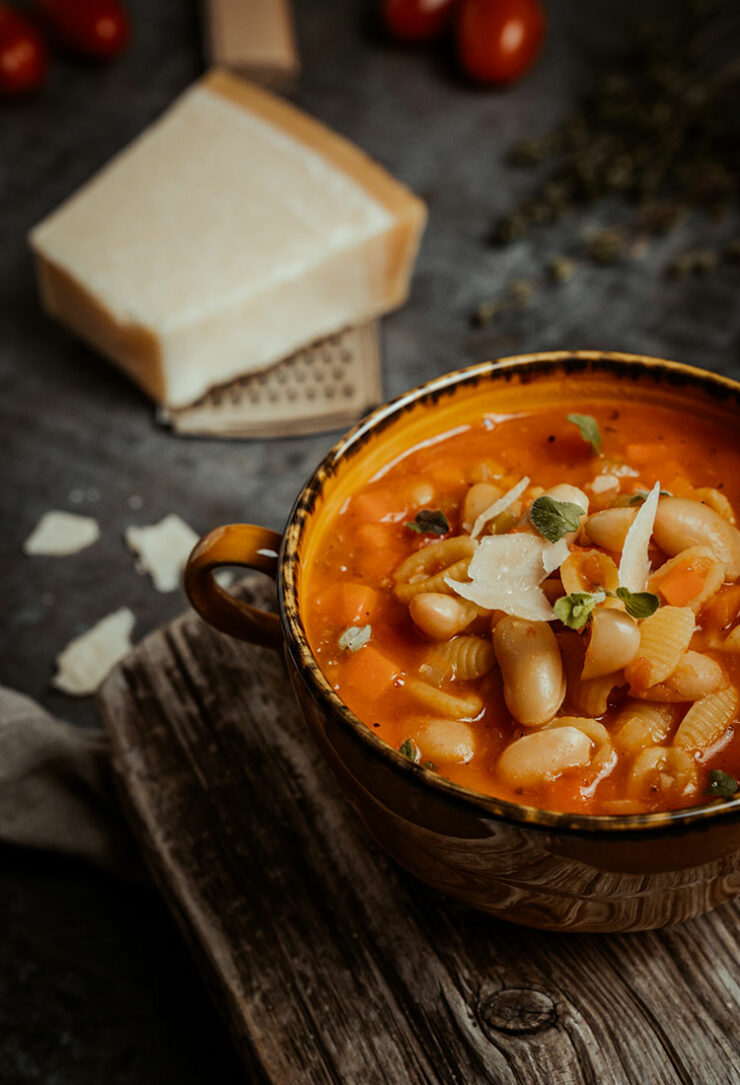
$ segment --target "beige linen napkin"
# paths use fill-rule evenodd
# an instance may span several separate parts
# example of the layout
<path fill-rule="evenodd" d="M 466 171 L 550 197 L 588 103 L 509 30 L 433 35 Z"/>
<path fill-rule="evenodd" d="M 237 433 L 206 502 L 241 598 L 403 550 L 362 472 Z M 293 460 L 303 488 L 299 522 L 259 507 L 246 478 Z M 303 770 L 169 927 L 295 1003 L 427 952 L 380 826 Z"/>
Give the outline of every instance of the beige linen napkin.
<path fill-rule="evenodd" d="M 104 732 L 86 730 L 55 719 L 29 697 L 0 686 L 0 843 L 50 850 L 78 857 L 119 876 L 138 881 L 146 877 L 143 865 L 117 804 L 110 761 L 109 741 Z"/>

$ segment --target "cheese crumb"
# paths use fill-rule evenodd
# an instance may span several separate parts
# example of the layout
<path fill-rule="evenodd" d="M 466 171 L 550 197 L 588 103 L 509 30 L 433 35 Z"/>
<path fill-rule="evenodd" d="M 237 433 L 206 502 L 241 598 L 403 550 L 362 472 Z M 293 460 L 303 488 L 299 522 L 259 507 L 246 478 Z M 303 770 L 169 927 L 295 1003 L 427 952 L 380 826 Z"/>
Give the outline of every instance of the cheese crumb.
<path fill-rule="evenodd" d="M 471 537 L 476 539 L 482 531 L 487 522 L 493 519 L 508 508 L 524 491 L 530 483 L 530 478 L 525 476 L 517 484 L 504 494 L 492 505 L 481 513 L 477 518 L 471 532 Z"/>
<path fill-rule="evenodd" d="M 595 477 L 590 486 L 591 490 L 596 494 L 603 493 L 614 488 L 618 488 L 619 484 L 619 480 L 617 476 L 610 474 L 605 474 Z"/>
<path fill-rule="evenodd" d="M 553 545 L 530 534 L 517 533 L 483 538 L 468 567 L 469 582 L 459 582 L 445 576 L 445 582 L 459 595 L 489 610 L 498 610 L 525 619 L 547 621 L 553 620 L 556 614 L 539 584 L 568 556 L 569 551 L 564 539 Z"/>
<path fill-rule="evenodd" d="M 57 672 L 52 681 L 54 686 L 66 693 L 77 696 L 93 694 L 113 666 L 132 649 L 130 635 L 136 619 L 129 608 L 123 607 L 98 621 L 90 630 L 71 641 L 57 658 Z"/>
<path fill-rule="evenodd" d="M 137 570 L 150 574 L 155 590 L 162 592 L 171 592 L 179 586 L 181 574 L 190 553 L 198 540 L 198 536 L 177 514 L 170 514 L 162 519 L 158 524 L 141 527 L 130 527 L 126 529 L 125 540 L 129 549 L 137 555 Z"/>
<path fill-rule="evenodd" d="M 623 548 L 618 572 L 620 585 L 632 592 L 641 592 L 646 589 L 650 566 L 648 549 L 653 530 L 661 488 L 660 482 L 657 482 L 641 506 L 634 520 L 628 529 Z"/>
<path fill-rule="evenodd" d="M 45 513 L 23 545 L 24 553 L 31 555 L 54 556 L 64 556 L 76 553 L 93 544 L 100 536 L 99 526 L 95 519 L 63 511 L 52 510 Z"/>
<path fill-rule="evenodd" d="M 542 561 L 545 574 L 548 577 L 555 569 L 559 568 L 568 557 L 570 552 L 566 539 L 563 538 L 554 543 L 544 545 L 542 553 Z"/>

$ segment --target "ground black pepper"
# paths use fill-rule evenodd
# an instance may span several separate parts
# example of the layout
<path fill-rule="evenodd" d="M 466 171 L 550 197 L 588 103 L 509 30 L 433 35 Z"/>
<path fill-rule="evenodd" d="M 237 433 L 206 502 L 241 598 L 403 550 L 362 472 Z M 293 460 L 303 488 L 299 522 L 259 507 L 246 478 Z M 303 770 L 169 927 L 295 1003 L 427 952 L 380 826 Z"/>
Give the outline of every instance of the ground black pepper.
<path fill-rule="evenodd" d="M 735 0 L 683 0 L 660 12 L 643 13 L 631 27 L 628 51 L 619 70 L 602 73 L 579 107 L 551 131 L 523 139 L 511 147 L 508 158 L 517 167 L 538 170 L 539 181 L 530 195 L 492 225 L 489 241 L 495 245 L 508 245 L 557 220 L 567 212 L 580 212 L 581 220 L 575 230 L 574 247 L 585 260 L 604 265 L 630 258 L 654 237 L 673 232 L 690 217 L 717 219 L 736 213 L 740 199 L 740 7 Z M 740 264 L 740 237 L 722 247 L 693 248 L 671 259 L 665 270 L 676 279 L 711 273 L 721 264 Z M 616 197 L 623 221 L 607 229 L 583 230 L 582 214 L 609 197 Z M 564 257 L 553 256 L 545 264 L 551 284 L 565 283 L 573 276 L 574 264 Z M 500 300 L 482 305 L 486 324 L 512 305 Z"/>

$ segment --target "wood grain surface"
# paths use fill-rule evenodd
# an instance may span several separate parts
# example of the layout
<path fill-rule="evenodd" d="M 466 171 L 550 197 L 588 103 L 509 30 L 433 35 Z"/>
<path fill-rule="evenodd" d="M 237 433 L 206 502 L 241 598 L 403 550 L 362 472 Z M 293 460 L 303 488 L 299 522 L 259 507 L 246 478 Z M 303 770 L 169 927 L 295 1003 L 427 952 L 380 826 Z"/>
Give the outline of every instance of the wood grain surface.
<path fill-rule="evenodd" d="M 735 1085 L 740 1079 L 740 971 L 737 964 L 737 906 L 729 906 L 679 927 L 636 935 L 557 935 L 508 925 L 474 912 L 424 887 L 385 858 L 336 789 L 299 719 L 279 656 L 217 635 L 191 612 L 146 639 L 109 678 L 100 695 L 125 805 L 156 879 L 190 944 L 250 1071 L 251 1080 L 287 1085 L 295 1083 L 492 1083 L 532 1085 L 665 1083 Z M 266 590 L 252 579 L 244 590 L 251 600 L 265 606 Z"/>

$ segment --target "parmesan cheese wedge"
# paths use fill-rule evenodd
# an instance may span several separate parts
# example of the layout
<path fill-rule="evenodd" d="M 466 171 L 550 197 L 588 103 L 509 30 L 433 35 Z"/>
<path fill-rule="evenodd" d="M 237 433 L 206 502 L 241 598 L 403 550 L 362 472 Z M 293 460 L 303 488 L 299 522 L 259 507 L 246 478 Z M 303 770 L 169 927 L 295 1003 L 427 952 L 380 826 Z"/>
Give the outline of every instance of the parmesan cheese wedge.
<path fill-rule="evenodd" d="M 177 514 L 170 514 L 162 519 L 158 524 L 142 527 L 133 526 L 126 529 L 125 538 L 127 545 L 137 556 L 137 570 L 150 574 L 155 590 L 162 592 L 171 592 L 179 586 L 181 574 L 190 553 L 198 540 L 198 536 Z"/>
<path fill-rule="evenodd" d="M 314 341 L 370 320 L 404 302 L 426 215 L 423 203 L 357 148 L 287 102 L 232 75 L 215 69 L 176 100 L 166 113 L 69 200 L 33 229 L 29 239 L 36 256 L 42 299 L 46 309 L 115 362 L 156 401 L 178 408 L 198 399 L 212 387 L 267 367 Z"/>
<path fill-rule="evenodd" d="M 93 544 L 100 536 L 99 526 L 94 518 L 82 516 L 64 511 L 51 510 L 45 513 L 23 545 L 24 552 L 29 555 L 48 556 L 65 556 L 76 553 Z"/>
<path fill-rule="evenodd" d="M 530 478 L 525 476 L 518 483 L 478 516 L 471 532 L 471 537 L 475 539 L 479 536 L 486 524 L 508 508 L 524 491 L 530 483 Z"/>
<path fill-rule="evenodd" d="M 82 696 L 93 694 L 113 666 L 132 649 L 130 635 L 136 619 L 130 609 L 123 607 L 102 619 L 84 634 L 72 640 L 57 658 L 57 672 L 52 681 L 55 687 L 71 695 Z"/>
<path fill-rule="evenodd" d="M 445 582 L 458 595 L 486 609 L 497 610 L 525 619 L 547 621 L 554 620 L 555 616 L 552 606 L 539 585 L 569 555 L 568 547 L 564 540 L 551 544 L 530 534 L 523 532 L 483 538 L 468 566 L 469 582 L 461 582 L 445 576 Z"/>
<path fill-rule="evenodd" d="M 642 592 L 646 589 L 650 566 L 648 555 L 648 549 L 653 530 L 661 488 L 660 482 L 656 482 L 637 514 L 627 533 L 622 551 L 618 573 L 620 585 L 632 592 Z"/>

